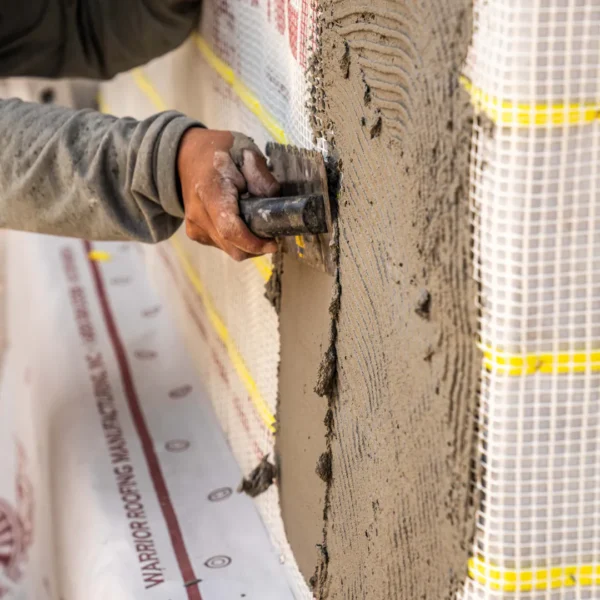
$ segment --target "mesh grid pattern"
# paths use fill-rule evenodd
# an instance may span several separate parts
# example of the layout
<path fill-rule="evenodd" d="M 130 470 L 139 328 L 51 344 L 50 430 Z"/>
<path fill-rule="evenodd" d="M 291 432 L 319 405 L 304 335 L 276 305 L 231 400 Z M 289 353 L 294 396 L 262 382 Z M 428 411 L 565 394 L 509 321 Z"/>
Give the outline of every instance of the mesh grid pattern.
<path fill-rule="evenodd" d="M 283 1 L 277 0 L 262 3 L 249 0 L 233 4 L 221 2 L 205 7 L 202 22 L 201 33 L 218 56 L 234 69 L 237 76 L 249 89 L 285 132 L 288 142 L 303 147 L 311 147 L 313 135 L 309 123 L 306 105 L 308 55 L 314 41 L 315 19 L 315 8 L 312 0 Z M 205 98 L 206 117 L 211 127 L 228 127 L 231 118 L 239 118 L 244 131 L 266 140 L 264 128 L 248 108 L 242 105 L 236 97 L 223 91 L 225 85 L 212 70 L 207 76 L 212 85 L 214 96 L 220 98 L 224 103 L 211 102 L 212 95 Z"/>
<path fill-rule="evenodd" d="M 480 285 L 480 334 L 484 360 L 479 421 L 481 473 L 478 485 L 480 504 L 473 555 L 463 599 L 600 599 L 600 341 L 600 124 L 597 117 L 600 97 L 600 3 L 596 0 L 489 0 L 476 3 L 475 33 L 466 71 L 468 88 L 479 113 L 473 132 L 471 188 L 476 278 Z"/>

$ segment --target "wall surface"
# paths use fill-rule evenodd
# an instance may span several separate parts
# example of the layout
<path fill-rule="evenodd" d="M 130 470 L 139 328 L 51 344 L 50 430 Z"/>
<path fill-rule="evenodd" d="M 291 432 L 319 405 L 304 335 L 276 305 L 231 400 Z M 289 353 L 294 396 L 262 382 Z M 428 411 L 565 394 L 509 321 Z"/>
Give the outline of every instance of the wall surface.
<path fill-rule="evenodd" d="M 280 474 L 279 484 L 282 514 L 288 539 L 304 578 L 308 581 L 312 577 L 319 557 L 317 545 L 322 541 L 323 515 L 326 485 L 315 472 L 320 457 L 326 450 L 326 430 L 324 422 L 328 403 L 314 392 L 314 383 L 322 356 L 328 345 L 329 323 L 329 303 L 332 292 L 333 277 L 306 267 L 284 255 L 283 265 L 280 322 L 281 347 L 279 376 L 278 431 L 276 445 Z"/>
<path fill-rule="evenodd" d="M 434 2 L 323 0 L 321 18 L 322 54 L 312 67 L 315 79 L 324 83 L 313 98 L 316 127 L 332 138 L 340 158 L 343 175 L 339 214 L 339 280 L 341 295 L 335 340 L 337 371 L 330 399 L 328 444 L 332 458 L 332 476 L 326 496 L 327 509 L 316 588 L 318 598 L 447 599 L 465 577 L 473 514 L 468 498 L 474 407 L 481 361 L 475 346 L 475 286 L 471 278 L 468 195 L 468 156 L 472 119 L 467 96 L 457 82 L 472 31 L 469 0 L 438 0 Z"/>

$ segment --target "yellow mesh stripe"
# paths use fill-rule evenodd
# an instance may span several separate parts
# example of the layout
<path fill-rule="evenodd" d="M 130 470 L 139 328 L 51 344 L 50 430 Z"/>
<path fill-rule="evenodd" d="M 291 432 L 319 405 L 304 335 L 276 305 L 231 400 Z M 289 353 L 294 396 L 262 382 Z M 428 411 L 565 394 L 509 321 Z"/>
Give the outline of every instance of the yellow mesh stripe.
<path fill-rule="evenodd" d="M 265 282 L 269 280 L 271 276 L 273 269 L 272 265 L 269 259 L 263 256 L 259 256 L 251 259 L 257 269 L 263 278 Z"/>
<path fill-rule="evenodd" d="M 600 583 L 600 565 L 596 564 L 560 566 L 548 568 L 515 570 L 496 567 L 478 558 L 472 558 L 469 562 L 468 569 L 469 577 L 491 590 L 509 592 L 527 592 L 535 590 L 544 590 L 578 586 L 581 587 L 594 585 Z"/>
<path fill-rule="evenodd" d="M 154 86 L 144 73 L 140 68 L 136 68 L 131 73 L 135 83 L 138 87 L 148 98 L 156 109 L 160 111 L 165 111 L 169 109 L 166 104 Z"/>
<path fill-rule="evenodd" d="M 525 376 L 537 373 L 552 374 L 580 373 L 585 372 L 600 371 L 600 350 L 557 353 L 539 353 L 517 354 L 495 350 L 494 348 L 480 344 L 483 355 L 483 363 L 486 369 L 502 375 L 517 376 Z"/>
<path fill-rule="evenodd" d="M 237 76 L 231 67 L 219 58 L 213 51 L 205 40 L 198 34 L 194 34 L 193 39 L 200 52 L 208 64 L 230 86 L 234 92 L 246 106 L 258 119 L 276 141 L 283 144 L 287 144 L 288 140 L 283 128 L 279 125 L 275 119 L 262 105 L 258 99 Z"/>
<path fill-rule="evenodd" d="M 491 95 L 483 90 L 474 86 L 468 78 L 461 76 L 461 83 L 471 97 L 471 102 L 476 109 L 484 113 L 495 123 L 499 125 L 539 126 L 552 125 L 574 125 L 591 122 L 600 118 L 600 102 L 558 103 L 551 104 L 539 103 L 535 104 L 502 99 Z"/>

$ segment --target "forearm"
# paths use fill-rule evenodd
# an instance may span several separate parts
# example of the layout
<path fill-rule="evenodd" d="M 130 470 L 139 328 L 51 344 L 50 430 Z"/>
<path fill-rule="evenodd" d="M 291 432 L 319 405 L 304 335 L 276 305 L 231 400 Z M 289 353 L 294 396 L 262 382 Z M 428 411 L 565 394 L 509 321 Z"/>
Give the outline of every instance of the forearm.
<path fill-rule="evenodd" d="M 91 111 L 78 111 L 51 106 L 26 103 L 16 100 L 0 100 L 0 227 L 92 239 L 158 241 L 169 237 L 179 226 L 184 215 L 178 190 L 176 159 L 179 143 L 184 132 L 191 127 L 201 125 L 175 112 L 162 113 L 145 120 L 121 119 Z"/>

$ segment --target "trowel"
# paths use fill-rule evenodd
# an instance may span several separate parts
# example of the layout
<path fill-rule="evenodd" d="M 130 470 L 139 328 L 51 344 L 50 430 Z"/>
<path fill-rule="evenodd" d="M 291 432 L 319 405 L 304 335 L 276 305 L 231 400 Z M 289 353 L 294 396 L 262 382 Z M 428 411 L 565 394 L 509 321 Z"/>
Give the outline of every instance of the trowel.
<path fill-rule="evenodd" d="M 251 231 L 260 238 L 278 238 L 284 251 L 308 266 L 332 274 L 334 269 L 330 246 L 332 229 L 332 209 L 329 196 L 327 174 L 323 155 L 319 152 L 270 142 L 265 149 L 273 175 L 281 184 L 280 196 L 272 198 L 245 196 L 240 199 L 240 215 Z"/>

